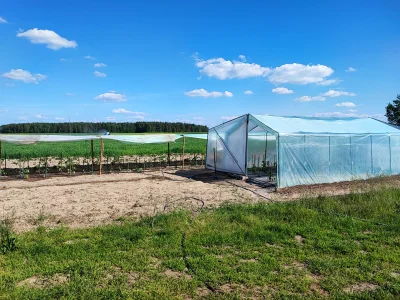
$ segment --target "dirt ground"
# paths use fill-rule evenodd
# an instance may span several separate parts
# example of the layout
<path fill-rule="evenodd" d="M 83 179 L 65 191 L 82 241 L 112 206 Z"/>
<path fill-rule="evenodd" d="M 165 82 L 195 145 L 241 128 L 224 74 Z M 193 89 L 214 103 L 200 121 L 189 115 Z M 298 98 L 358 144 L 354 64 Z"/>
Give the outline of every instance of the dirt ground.
<path fill-rule="evenodd" d="M 165 170 L 164 172 L 156 171 L 141 173 L 126 173 L 95 175 L 67 176 L 53 176 L 49 178 L 31 178 L 27 180 L 7 180 L 4 176 L 0 183 L 0 217 L 13 217 L 15 225 L 15 230 L 19 232 L 30 230 L 40 225 L 52 227 L 63 224 L 73 228 L 92 226 L 114 222 L 126 218 L 139 218 L 179 208 L 197 208 L 204 203 L 204 207 L 209 208 L 216 207 L 225 202 L 244 203 L 253 203 L 259 201 L 288 201 L 298 199 L 306 196 L 311 197 L 322 195 L 338 195 L 369 190 L 383 185 L 400 187 L 400 176 L 359 181 L 297 187 L 281 189 L 276 192 L 274 188 L 265 188 L 221 175 L 216 176 L 211 172 L 203 170 L 189 170 L 185 171 Z"/>

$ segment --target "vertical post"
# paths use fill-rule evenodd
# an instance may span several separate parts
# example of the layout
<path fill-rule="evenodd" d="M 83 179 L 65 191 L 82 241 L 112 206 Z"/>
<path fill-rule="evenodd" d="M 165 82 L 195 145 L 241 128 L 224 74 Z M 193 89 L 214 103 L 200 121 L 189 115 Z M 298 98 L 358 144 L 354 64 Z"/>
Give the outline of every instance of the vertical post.
<path fill-rule="evenodd" d="M 170 166 L 170 144 L 168 141 L 168 159 L 167 157 L 168 166 Z"/>
<path fill-rule="evenodd" d="M 182 151 L 182 157 L 183 155 L 182 162 L 182 169 L 184 169 L 185 153 L 185 136 L 183 136 L 183 140 Z"/>
<path fill-rule="evenodd" d="M 94 142 L 95 141 L 91 140 L 91 153 L 92 169 L 92 174 L 94 171 Z"/>
<path fill-rule="evenodd" d="M 352 138 L 350 135 L 350 151 L 351 167 L 351 173 L 353 177 L 353 161 L 352 146 Z"/>
<path fill-rule="evenodd" d="M 248 143 L 248 133 L 249 118 L 249 114 L 247 114 L 246 124 L 246 128 L 245 143 L 246 143 L 245 148 L 245 176 L 249 175 L 248 174 Z"/>
<path fill-rule="evenodd" d="M 216 164 L 216 150 L 214 147 L 213 151 L 214 149 L 214 165 L 215 175 L 217 173 Z"/>
<path fill-rule="evenodd" d="M 265 152 L 265 159 L 264 157 L 265 167 L 267 164 L 267 158 L 268 142 L 268 132 L 266 132 L 266 137 Z"/>
<path fill-rule="evenodd" d="M 390 175 L 392 175 L 392 158 L 391 143 L 391 137 L 389 133 L 389 150 L 390 166 Z M 1 151 L 0 153 L 1 155 Z"/>
<path fill-rule="evenodd" d="M 99 175 L 102 175 L 102 171 L 103 155 L 103 151 L 104 149 L 103 144 L 103 140 L 104 139 L 100 138 L 100 162 L 99 171 Z"/>
<path fill-rule="evenodd" d="M 372 134 L 370 134 L 370 139 L 371 147 L 370 151 L 371 149 L 371 177 L 373 174 L 373 145 Z"/>
<path fill-rule="evenodd" d="M 0 178 L 1 176 L 2 172 L 1 174 L 2 159 L 2 145 L 0 140 Z"/>
<path fill-rule="evenodd" d="M 280 174 L 281 170 L 280 165 L 281 160 L 280 147 L 280 139 L 279 132 L 276 139 L 277 157 L 277 174 L 275 190 L 276 192 L 278 187 L 279 189 L 280 185 Z"/>
<path fill-rule="evenodd" d="M 328 159 L 329 163 L 328 168 L 329 178 L 330 176 L 331 160 L 331 137 L 329 134 L 329 157 Z"/>

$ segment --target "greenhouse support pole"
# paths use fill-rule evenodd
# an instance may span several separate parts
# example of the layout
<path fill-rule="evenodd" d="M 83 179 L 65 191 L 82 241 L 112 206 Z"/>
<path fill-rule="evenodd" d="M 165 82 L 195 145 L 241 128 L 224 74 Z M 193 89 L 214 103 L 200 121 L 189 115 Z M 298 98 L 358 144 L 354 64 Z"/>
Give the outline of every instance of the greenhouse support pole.
<path fill-rule="evenodd" d="M 249 118 L 249 114 L 247 114 L 246 124 L 246 128 L 245 145 L 245 175 L 247 178 L 248 168 L 247 164 L 248 158 L 248 136 Z"/>
<path fill-rule="evenodd" d="M 95 141 L 91 140 L 91 151 L 92 167 L 92 174 L 94 171 L 94 142 Z"/>
<path fill-rule="evenodd" d="M 371 147 L 370 151 L 371 149 L 371 175 L 373 175 L 373 146 L 372 133 L 370 136 Z"/>
<path fill-rule="evenodd" d="M 352 151 L 353 153 L 352 148 L 352 138 L 350 135 L 350 151 L 351 167 L 351 173 L 353 177 L 353 155 Z"/>
<path fill-rule="evenodd" d="M 328 149 L 329 153 L 328 156 L 329 154 L 328 160 L 329 164 L 328 165 L 328 173 L 330 178 L 331 162 L 331 136 L 329 135 Z"/>
<path fill-rule="evenodd" d="M 276 192 L 278 187 L 279 189 L 280 185 L 280 137 L 279 132 L 276 140 L 277 154 L 277 172 L 276 185 L 275 190 Z"/>
<path fill-rule="evenodd" d="M 267 157 L 268 143 L 268 139 L 267 141 L 268 137 L 268 132 L 266 132 L 266 137 L 265 152 L 265 159 L 264 157 L 265 166 L 267 166 Z"/>
<path fill-rule="evenodd" d="M 0 178 L 1 176 L 1 172 L 2 158 L 2 147 L 1 143 L 2 143 L 0 140 Z"/>
<path fill-rule="evenodd" d="M 390 167 L 390 175 L 392 175 L 392 159 L 391 144 L 391 137 L 389 134 L 389 151 Z M 0 148 L 1 150 L 1 146 Z M 1 155 L 1 151 L 0 153 Z"/>
<path fill-rule="evenodd" d="M 100 162 L 99 171 L 99 175 L 102 175 L 102 171 L 103 155 L 103 150 L 104 152 L 103 144 L 103 140 L 104 139 L 100 138 Z"/>

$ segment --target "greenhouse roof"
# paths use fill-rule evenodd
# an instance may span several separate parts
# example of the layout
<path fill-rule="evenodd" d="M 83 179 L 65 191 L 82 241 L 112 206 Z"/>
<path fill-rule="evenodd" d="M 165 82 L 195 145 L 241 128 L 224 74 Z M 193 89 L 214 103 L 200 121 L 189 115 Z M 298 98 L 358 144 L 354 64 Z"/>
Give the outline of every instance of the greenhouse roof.
<path fill-rule="evenodd" d="M 271 129 L 280 134 L 386 134 L 391 133 L 400 134 L 400 130 L 388 124 L 371 118 L 366 118 L 362 119 L 358 118 L 323 118 L 301 117 L 284 117 L 264 115 L 250 115 Z"/>

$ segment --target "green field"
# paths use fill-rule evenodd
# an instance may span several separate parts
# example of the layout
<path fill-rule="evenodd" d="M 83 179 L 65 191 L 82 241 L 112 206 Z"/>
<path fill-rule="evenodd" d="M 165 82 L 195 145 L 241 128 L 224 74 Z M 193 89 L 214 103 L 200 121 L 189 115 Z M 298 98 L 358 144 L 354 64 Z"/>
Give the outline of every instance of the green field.
<path fill-rule="evenodd" d="M 309 299 L 327 298 L 338 299 L 400 299 L 400 189 L 385 189 L 367 193 L 336 197 L 322 197 L 287 203 L 265 203 L 253 205 L 229 205 L 213 210 L 206 210 L 198 213 L 191 224 L 192 215 L 185 210 L 138 221 L 120 219 L 111 225 L 87 229 L 73 230 L 63 227 L 49 230 L 39 225 L 36 231 L 25 233 L 17 236 L 15 251 L 0 255 L 0 299 L 187 299 L 191 298 L 230 299 L 246 298 Z"/>
<path fill-rule="evenodd" d="M 75 142 L 39 143 L 30 145 L 19 145 L 2 142 L 2 158 L 4 158 L 6 154 L 7 159 L 27 159 L 43 157 L 91 157 L 91 145 L 90 141 L 79 141 Z M 141 144 L 127 143 L 111 140 L 104 140 L 104 156 L 117 157 L 127 155 L 158 155 L 167 154 L 167 143 L 149 144 Z M 206 150 L 206 140 L 189 138 L 186 138 L 185 153 L 189 153 L 204 154 Z M 182 149 L 183 139 L 179 139 L 174 143 L 170 143 L 171 153 L 182 153 Z M 100 147 L 100 141 L 95 139 L 94 144 L 95 155 L 99 157 Z"/>

